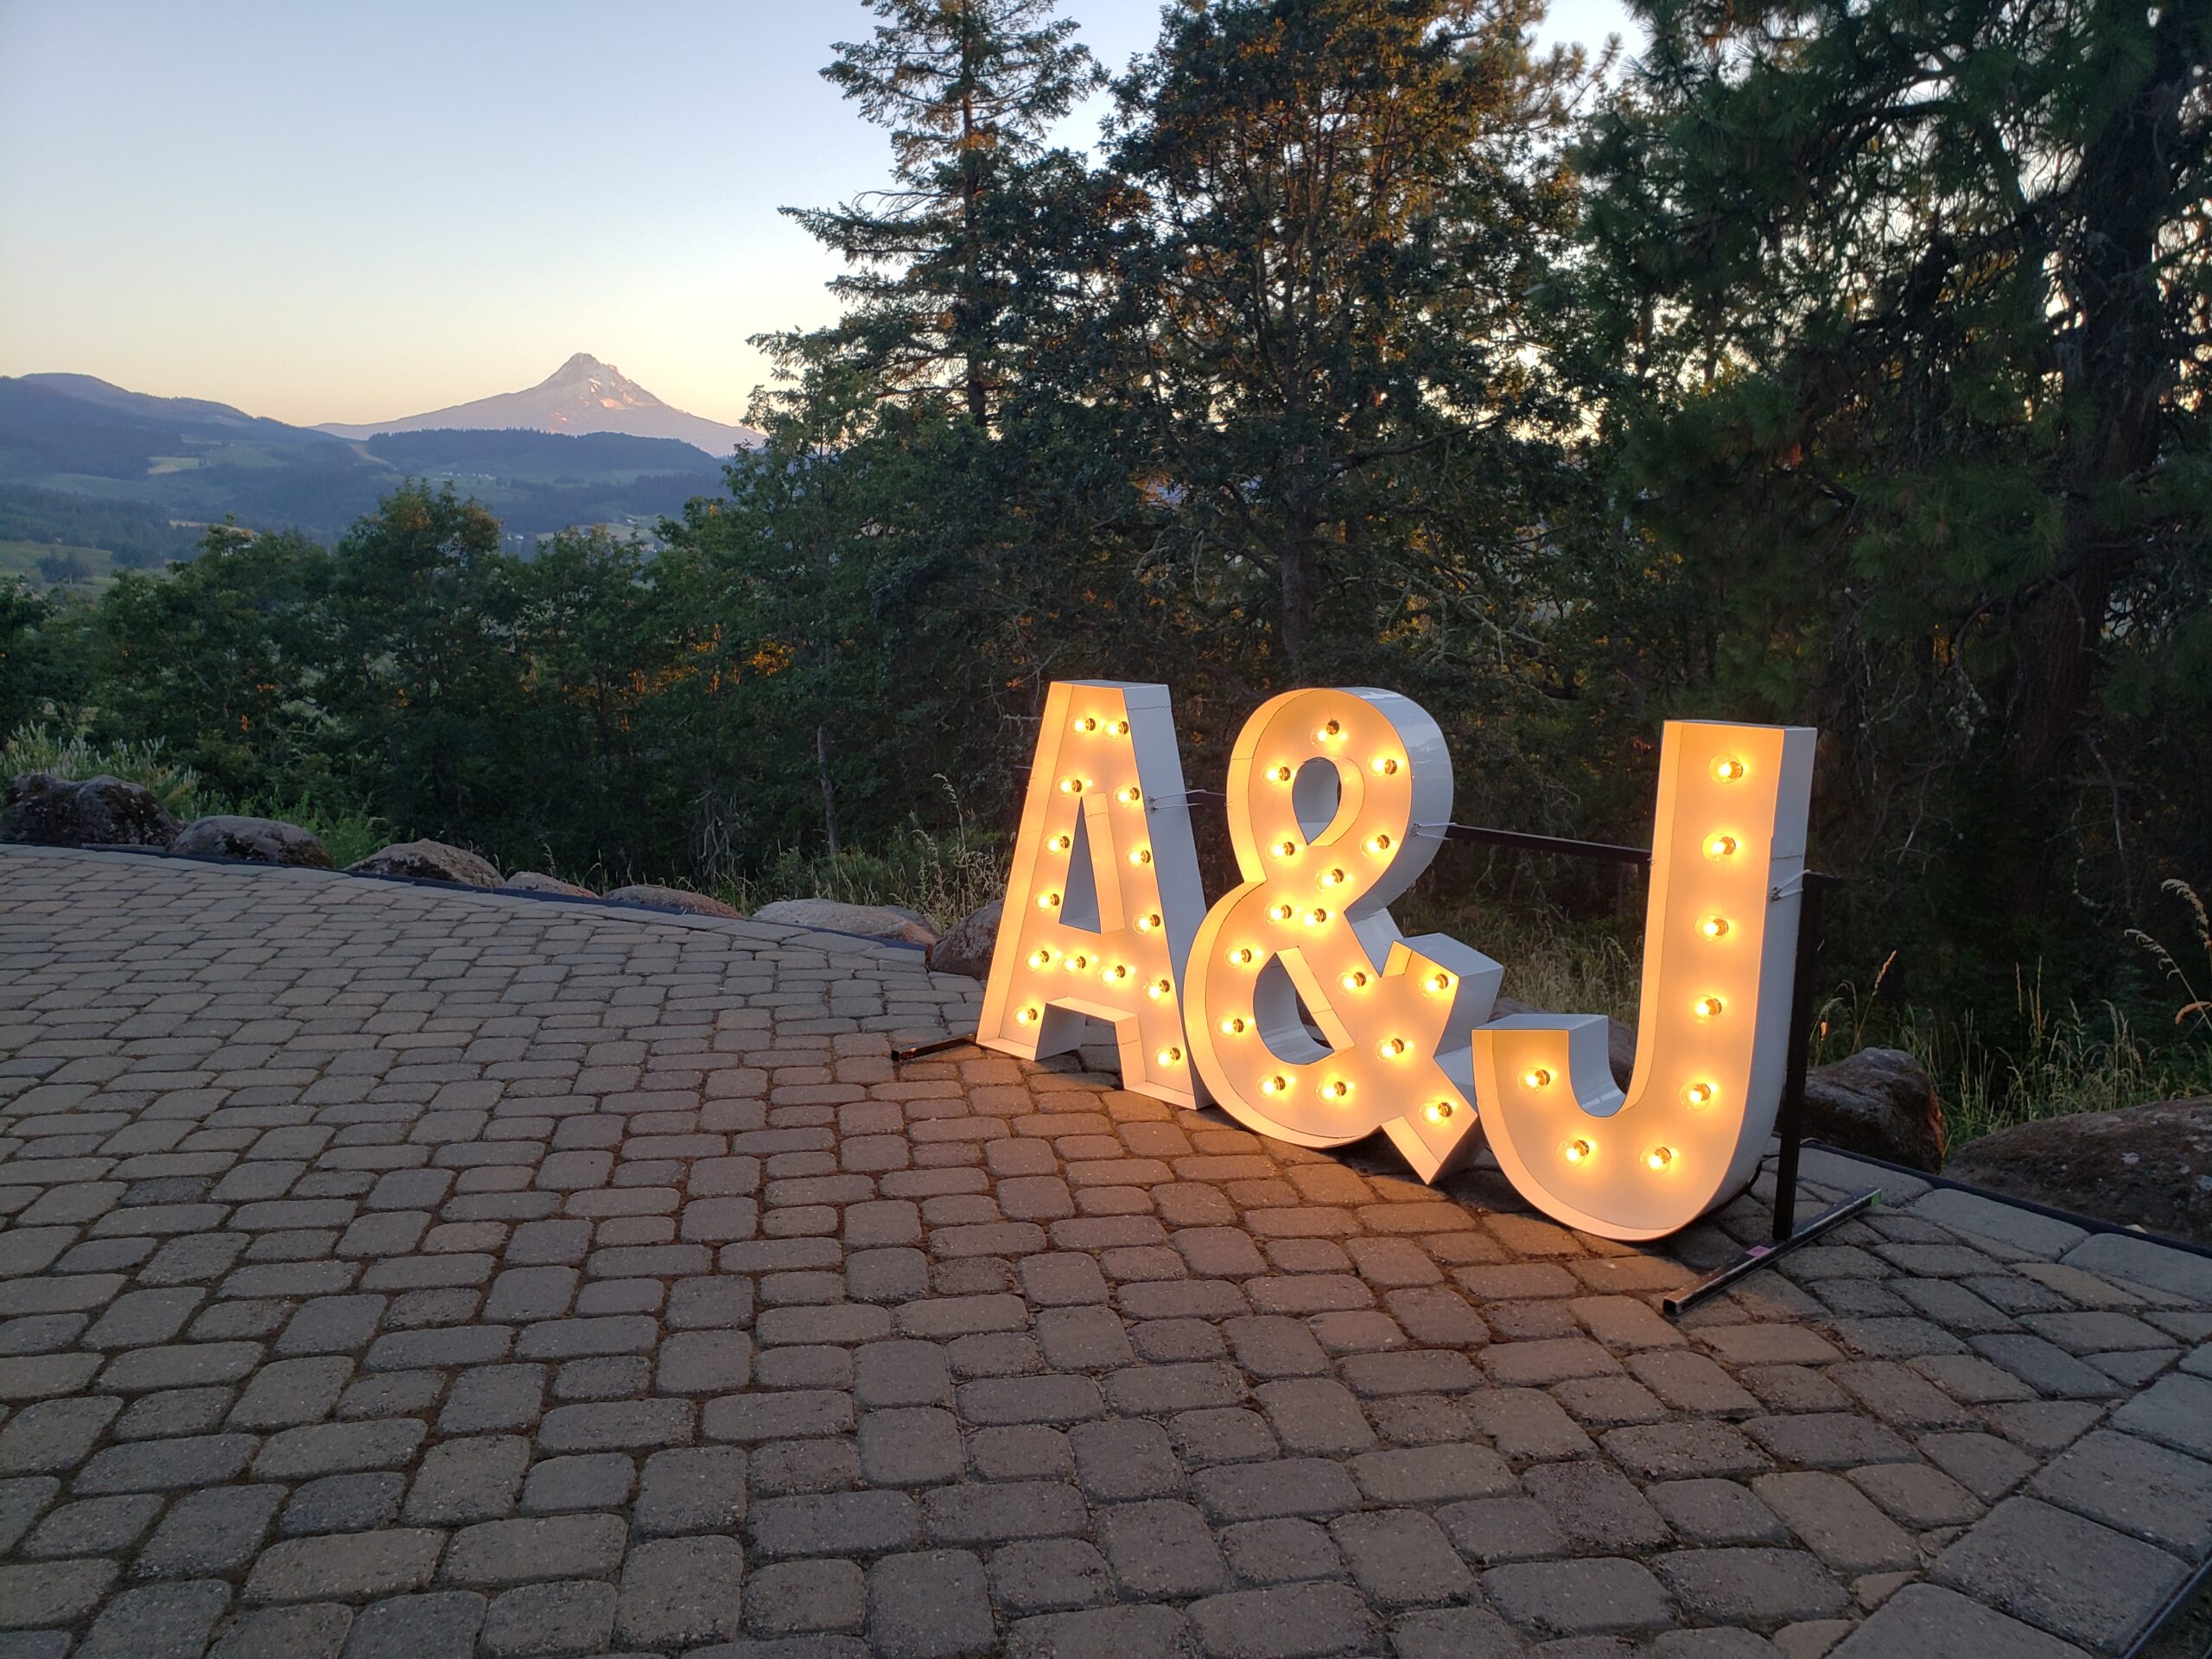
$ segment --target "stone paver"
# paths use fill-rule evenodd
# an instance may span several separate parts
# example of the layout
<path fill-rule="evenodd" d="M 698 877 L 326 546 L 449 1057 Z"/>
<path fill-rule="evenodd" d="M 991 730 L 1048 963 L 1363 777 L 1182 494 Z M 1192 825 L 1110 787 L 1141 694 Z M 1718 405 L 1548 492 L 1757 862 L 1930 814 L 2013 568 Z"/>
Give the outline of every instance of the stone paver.
<path fill-rule="evenodd" d="M 899 1065 L 892 1047 L 968 1028 L 981 987 L 925 973 L 917 953 L 832 935 L 278 871 L 15 848 L 0 849 L 0 1654 L 356 1659 L 375 1655 L 1287 1656 L 1295 1654 L 2017 1655 L 2113 1654 L 2212 1545 L 2212 1263 L 1814 1154 L 1814 1190 L 1881 1183 L 1895 1201 L 1676 1323 L 1659 1296 L 1764 1234 L 1767 1184 L 1656 1250 L 1592 1239 L 1529 1214 L 1484 1162 L 1431 1192 L 1378 1147 L 1317 1155 L 1120 1090 L 1101 1048 L 1037 1065 L 965 1049 Z"/>

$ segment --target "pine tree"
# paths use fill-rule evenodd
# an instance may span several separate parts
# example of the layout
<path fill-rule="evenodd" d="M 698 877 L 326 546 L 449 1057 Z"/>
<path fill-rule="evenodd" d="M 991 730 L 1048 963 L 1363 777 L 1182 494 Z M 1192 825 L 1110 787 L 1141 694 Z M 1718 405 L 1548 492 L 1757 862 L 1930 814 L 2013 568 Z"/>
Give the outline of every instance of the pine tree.
<path fill-rule="evenodd" d="M 847 316 L 833 333 L 870 372 L 884 395 L 912 397 L 952 389 L 977 427 L 988 426 L 1001 377 L 1001 359 L 1013 287 L 1000 248 L 1006 195 L 1039 153 L 1046 130 L 1099 80 L 1073 21 L 1055 17 L 1053 0 L 873 0 L 878 23 L 868 41 L 837 43 L 838 58 L 822 73 L 892 136 L 896 185 L 830 210 L 785 210 L 857 268 L 832 283 L 847 302 Z"/>

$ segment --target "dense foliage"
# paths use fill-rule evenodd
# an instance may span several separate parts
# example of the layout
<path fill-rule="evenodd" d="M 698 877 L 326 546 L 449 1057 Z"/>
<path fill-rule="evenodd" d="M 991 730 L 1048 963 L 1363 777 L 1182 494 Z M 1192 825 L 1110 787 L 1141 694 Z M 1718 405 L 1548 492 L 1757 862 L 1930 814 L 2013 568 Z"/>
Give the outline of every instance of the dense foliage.
<path fill-rule="evenodd" d="M 1814 855 L 1851 878 L 1834 972 L 1888 981 L 1955 1021 L 2004 1028 L 2017 969 L 2050 995 L 2156 1003 L 2124 931 L 2155 917 L 2162 880 L 2212 874 L 2212 499 L 2203 392 L 2212 330 L 2206 214 L 2212 13 L 2031 0 L 1637 0 L 1650 46 L 1625 65 L 1530 51 L 1539 0 L 1224 0 L 1166 10 L 1158 44 L 1114 84 L 1114 115 L 1096 158 L 1046 148 L 1044 135 L 1099 77 L 1046 0 L 874 0 L 878 27 L 825 72 L 893 137 L 890 188 L 800 218 L 852 263 L 842 322 L 766 340 L 782 372 L 751 416 L 768 437 L 666 528 L 658 556 L 574 534 L 518 557 L 484 508 L 410 485 L 328 550 L 297 536 L 214 531 L 201 557 L 164 578 L 125 575 L 95 607 L 0 594 L 0 718 L 46 710 L 105 737 L 152 738 L 237 798 L 316 798 L 563 870 L 715 883 L 811 846 L 882 848 L 919 827 L 1007 823 L 1046 683 L 1101 675 L 1173 685 L 1194 784 L 1211 784 L 1240 721 L 1273 690 L 1312 682 L 1395 686 L 1429 706 L 1453 740 L 1462 818 L 1632 841 L 1645 834 L 1659 722 L 1675 715 L 1810 722 L 1822 728 Z M 1415 900 L 1481 939 L 1483 918 L 1554 906 L 1597 927 L 1632 926 L 1640 895 L 1574 869 L 1450 861 Z"/>

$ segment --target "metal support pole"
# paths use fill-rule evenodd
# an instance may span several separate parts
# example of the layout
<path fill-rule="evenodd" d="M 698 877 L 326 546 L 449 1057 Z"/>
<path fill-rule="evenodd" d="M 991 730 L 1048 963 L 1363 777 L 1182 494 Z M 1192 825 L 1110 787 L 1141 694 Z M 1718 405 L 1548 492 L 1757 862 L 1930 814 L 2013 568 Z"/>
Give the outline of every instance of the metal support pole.
<path fill-rule="evenodd" d="M 893 1050 L 892 1057 L 894 1064 L 900 1064 L 964 1046 L 974 1046 L 976 1039 L 973 1034 L 938 1039 L 908 1047 Z"/>
<path fill-rule="evenodd" d="M 1813 1018 L 1816 961 L 1821 942 L 1822 880 L 1808 871 L 1803 879 L 1796 952 L 1785 1078 L 1776 1122 L 1780 1142 L 1773 1211 L 1772 1238 L 1777 1244 L 1791 1237 L 1795 1224 L 1808 1056 Z"/>

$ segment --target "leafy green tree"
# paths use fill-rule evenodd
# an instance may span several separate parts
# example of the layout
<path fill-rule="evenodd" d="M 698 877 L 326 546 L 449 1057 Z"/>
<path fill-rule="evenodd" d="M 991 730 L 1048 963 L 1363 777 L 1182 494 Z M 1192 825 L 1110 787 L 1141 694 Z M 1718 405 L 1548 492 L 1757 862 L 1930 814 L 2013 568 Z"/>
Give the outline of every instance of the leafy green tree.
<path fill-rule="evenodd" d="M 217 793 L 240 798 L 298 795 L 322 773 L 319 760 L 330 734 L 316 697 L 326 654 L 321 609 L 332 574 L 326 550 L 295 533 L 256 534 L 227 524 L 207 529 L 198 556 L 162 576 L 123 572 L 99 605 L 96 632 L 99 684 L 95 698 L 95 728 L 105 736 L 135 741 L 159 737 L 169 756 L 194 768 Z"/>
<path fill-rule="evenodd" d="M 1075 22 L 1057 17 L 1052 0 L 872 0 L 878 23 L 868 40 L 837 44 L 838 57 L 823 73 L 874 122 L 892 130 L 894 186 L 830 210 L 788 210 L 815 236 L 858 267 L 833 283 L 849 309 L 835 333 L 886 395 L 913 397 L 950 389 L 979 428 L 989 421 L 1014 296 L 1001 251 L 1004 221 L 1020 210 L 1005 198 L 1039 150 L 1046 129 L 1098 80 L 1086 48 L 1074 41 Z"/>

